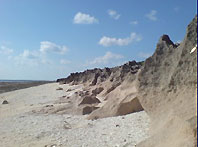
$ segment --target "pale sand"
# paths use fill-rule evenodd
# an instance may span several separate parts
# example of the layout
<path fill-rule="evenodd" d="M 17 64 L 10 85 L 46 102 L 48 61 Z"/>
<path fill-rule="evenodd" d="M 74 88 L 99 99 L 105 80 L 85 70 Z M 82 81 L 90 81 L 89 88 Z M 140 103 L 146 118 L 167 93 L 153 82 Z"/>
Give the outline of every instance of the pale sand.
<path fill-rule="evenodd" d="M 41 114 L 33 113 L 31 111 L 49 104 L 53 104 L 59 97 L 67 95 L 72 95 L 75 91 L 66 92 L 67 89 L 76 89 L 76 91 L 82 88 L 82 86 L 76 86 L 60 85 L 56 83 L 52 83 L 34 87 L 28 88 L 1 94 L 0 95 L 0 147 L 48 147 L 52 146 L 61 147 L 128 147 L 126 146 L 132 147 L 136 144 L 148 137 L 149 119 L 147 115 L 144 111 L 124 116 L 112 117 L 95 120 L 94 121 L 85 119 L 88 116 L 74 115 L 70 115 L 66 114 L 62 115 L 58 114 Z M 1 105 L 2 101 L 6 99 L 10 104 Z M 59 87 L 63 87 L 63 90 L 55 90 Z"/>

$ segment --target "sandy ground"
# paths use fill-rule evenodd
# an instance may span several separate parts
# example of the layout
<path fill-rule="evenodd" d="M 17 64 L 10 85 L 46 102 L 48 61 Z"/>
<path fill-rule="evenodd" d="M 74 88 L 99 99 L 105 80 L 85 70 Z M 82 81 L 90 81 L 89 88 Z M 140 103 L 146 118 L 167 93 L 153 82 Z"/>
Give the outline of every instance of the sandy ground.
<path fill-rule="evenodd" d="M 143 140 L 148 137 L 148 130 L 150 121 L 147 115 L 144 111 L 124 116 L 112 117 L 95 120 L 87 120 L 85 115 L 53 114 L 43 114 L 33 113 L 35 109 L 48 105 L 53 104 L 59 97 L 67 95 L 72 95 L 75 91 L 66 92 L 67 89 L 75 89 L 77 90 L 82 89 L 82 86 L 78 86 L 60 85 L 56 83 L 52 83 L 39 86 L 0 94 L 0 147 L 128 147 L 132 147 L 139 142 Z M 1 104 L 3 100 L 7 100 L 10 104 Z M 59 87 L 63 87 L 63 90 L 55 90 Z"/>

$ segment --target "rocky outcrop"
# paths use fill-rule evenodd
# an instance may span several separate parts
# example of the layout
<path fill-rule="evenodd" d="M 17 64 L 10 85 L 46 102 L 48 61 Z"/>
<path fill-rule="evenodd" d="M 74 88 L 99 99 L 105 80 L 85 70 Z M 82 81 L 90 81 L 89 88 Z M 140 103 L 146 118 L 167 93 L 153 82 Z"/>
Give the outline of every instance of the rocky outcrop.
<path fill-rule="evenodd" d="M 92 96 L 85 96 L 82 101 L 81 101 L 79 105 L 86 104 L 93 104 L 100 103 L 100 102 L 96 97 Z"/>
<path fill-rule="evenodd" d="M 74 85 L 83 84 L 85 88 L 81 91 L 78 91 L 75 97 L 79 103 L 78 104 L 79 108 L 77 109 L 82 109 L 82 114 L 87 114 L 91 113 L 88 118 L 91 119 L 106 117 L 111 116 L 123 115 L 143 110 L 142 106 L 138 103 L 137 99 L 134 99 L 134 95 L 136 95 L 137 89 L 131 90 L 135 85 L 136 77 L 138 72 L 142 66 L 143 62 L 131 61 L 123 65 L 112 68 L 110 68 L 87 70 L 83 72 L 77 73 L 73 73 L 66 78 L 62 79 L 58 79 L 57 82 L 64 84 L 69 84 Z M 94 105 L 98 109 L 92 109 Z"/>
<path fill-rule="evenodd" d="M 96 96 L 97 95 L 101 93 L 104 89 L 103 87 L 99 87 L 93 90 L 92 91 L 92 95 Z"/>
<path fill-rule="evenodd" d="M 155 53 L 145 61 L 145 63 L 138 77 L 139 83 L 139 98 L 140 102 L 144 108 L 150 116 L 152 120 L 151 129 L 152 137 L 138 145 L 138 147 L 163 147 L 167 146 L 172 147 L 191 147 L 196 146 L 196 102 L 197 76 L 197 55 L 196 51 L 190 54 L 191 49 L 196 46 L 197 42 L 197 18 L 196 16 L 188 26 L 186 35 L 183 41 L 179 46 L 174 44 L 167 35 L 163 35 L 160 39 L 157 45 Z"/>
<path fill-rule="evenodd" d="M 117 115 L 124 115 L 136 112 L 142 111 L 144 110 L 137 97 L 129 100 L 123 100 L 120 104 L 117 110 Z"/>
<path fill-rule="evenodd" d="M 106 68 L 102 69 L 96 68 L 91 70 L 87 70 L 83 72 L 81 72 L 71 73 L 67 78 L 57 79 L 57 83 L 58 82 L 62 84 L 70 84 L 74 85 L 81 84 L 88 84 L 91 86 L 101 83 L 109 79 L 111 82 L 116 81 L 118 82 L 123 80 L 128 74 L 135 74 L 140 68 L 142 64 L 142 62 L 131 61 L 121 66 L 116 67 L 112 68 Z"/>
<path fill-rule="evenodd" d="M 136 74 L 132 76 L 131 79 L 127 79 L 109 93 L 107 95 L 108 88 L 107 91 L 105 93 L 104 101 L 103 105 L 100 105 L 100 108 L 99 108 L 91 113 L 88 117 L 88 119 L 92 119 L 99 118 L 115 116 L 130 114 L 130 113 L 142 111 L 143 109 L 143 108 L 139 102 L 138 98 L 137 97 L 138 92 L 136 87 L 137 83 L 137 77 L 135 77 L 139 74 Z"/>

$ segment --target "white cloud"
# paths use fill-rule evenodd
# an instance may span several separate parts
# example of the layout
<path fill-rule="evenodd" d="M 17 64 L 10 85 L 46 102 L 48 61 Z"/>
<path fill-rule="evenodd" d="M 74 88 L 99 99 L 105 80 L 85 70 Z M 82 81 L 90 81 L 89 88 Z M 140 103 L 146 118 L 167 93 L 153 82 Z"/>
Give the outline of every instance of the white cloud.
<path fill-rule="evenodd" d="M 30 66 L 28 65 L 32 66 L 32 65 L 34 66 L 39 64 L 40 62 L 41 64 L 41 54 L 40 56 L 39 52 L 27 50 L 25 50 L 20 54 L 18 55 L 13 58 L 14 59 L 16 64 L 19 65 L 26 65 Z"/>
<path fill-rule="evenodd" d="M 41 64 L 48 64 L 52 65 L 54 62 L 55 60 L 57 63 L 57 60 L 53 58 L 49 59 L 48 53 L 54 53 L 63 54 L 69 49 L 65 46 L 61 46 L 51 42 L 47 41 L 44 41 L 40 42 L 40 49 L 36 50 L 29 50 L 27 49 L 23 51 L 23 52 L 19 54 L 14 56 L 9 55 L 8 58 L 9 60 L 13 60 L 15 64 L 25 66 L 37 66 Z M 12 53 L 14 51 L 12 50 L 4 47 L 0 47 L 0 53 L 4 51 L 4 53 Z M 69 61 L 63 60 L 61 60 L 60 63 L 63 64 L 69 63 Z M 6 52 L 5 51 L 6 49 Z"/>
<path fill-rule="evenodd" d="M 125 38 L 113 38 L 104 36 L 100 39 L 99 44 L 104 46 L 106 47 L 114 45 L 123 46 L 125 46 L 135 41 L 139 41 L 142 40 L 142 37 L 138 35 L 135 33 L 131 33 L 131 35 L 129 37 Z"/>
<path fill-rule="evenodd" d="M 40 42 L 40 52 L 44 53 L 53 52 L 61 54 L 64 54 L 67 50 L 68 52 L 68 48 L 65 46 L 61 46 L 51 42 L 47 41 L 44 41 Z"/>
<path fill-rule="evenodd" d="M 32 52 L 28 50 L 24 50 L 22 54 L 19 55 L 20 57 L 28 59 L 35 59 L 39 57 L 39 54 L 35 52 Z"/>
<path fill-rule="evenodd" d="M 118 20 L 119 19 L 121 15 L 119 14 L 114 10 L 110 10 L 112 9 L 108 10 L 108 13 L 110 17 L 116 20 Z"/>
<path fill-rule="evenodd" d="M 89 62 L 89 64 L 94 65 L 98 65 L 101 64 L 99 65 L 103 64 L 101 65 L 108 64 L 115 61 L 116 60 L 118 60 L 124 58 L 122 55 L 111 53 L 113 52 L 106 52 L 104 56 L 98 57 L 93 60 L 94 61 Z"/>
<path fill-rule="evenodd" d="M 74 16 L 73 23 L 78 24 L 89 24 L 98 23 L 98 21 L 95 17 L 88 15 L 90 14 L 86 14 L 79 12 Z"/>
<path fill-rule="evenodd" d="M 156 21 L 157 19 L 157 15 L 156 17 L 157 11 L 156 10 L 152 10 L 147 14 L 145 15 L 147 18 L 153 21 Z"/>
<path fill-rule="evenodd" d="M 71 63 L 69 60 L 61 59 L 60 62 L 60 64 L 64 64 L 63 65 Z"/>
<path fill-rule="evenodd" d="M 137 25 L 139 22 L 135 20 L 136 21 L 131 21 L 130 24 L 135 25 Z"/>
<path fill-rule="evenodd" d="M 145 58 L 145 59 L 151 56 L 153 54 L 149 53 L 141 52 L 137 55 L 140 56 L 138 57 Z"/>
<path fill-rule="evenodd" d="M 41 54 L 40 51 L 36 50 L 33 51 L 29 50 L 25 49 L 27 50 L 25 50 L 20 54 L 16 56 L 11 58 L 12 59 L 14 59 L 16 64 L 19 65 L 35 66 L 37 66 L 41 64 L 52 64 L 52 61 L 48 59 L 46 55 L 45 54 Z"/>
<path fill-rule="evenodd" d="M 0 49 L 0 54 L 9 55 L 13 53 L 13 49 L 11 49 L 5 46 L 1 46 Z"/>

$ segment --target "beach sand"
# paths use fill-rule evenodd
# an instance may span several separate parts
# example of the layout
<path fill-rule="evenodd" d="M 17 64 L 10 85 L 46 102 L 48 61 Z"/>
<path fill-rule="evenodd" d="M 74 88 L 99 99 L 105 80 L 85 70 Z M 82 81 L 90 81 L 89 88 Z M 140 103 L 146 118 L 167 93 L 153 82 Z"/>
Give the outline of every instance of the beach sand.
<path fill-rule="evenodd" d="M 146 113 L 143 111 L 123 116 L 111 117 L 94 120 L 87 120 L 85 115 L 57 114 L 59 113 L 37 113 L 38 110 L 44 107 L 57 107 L 64 104 L 56 104 L 55 101 L 62 96 L 72 95 L 76 89 L 77 90 L 83 88 L 79 86 L 60 85 L 57 83 L 51 83 L 33 87 L 0 94 L 0 146 L 3 147 L 128 147 L 132 147 L 149 136 L 149 126 L 150 120 Z M 2 104 L 3 100 L 8 100 L 8 104 Z M 74 91 L 67 92 L 68 89 L 73 89 Z M 56 90 L 60 87 L 64 89 Z"/>

